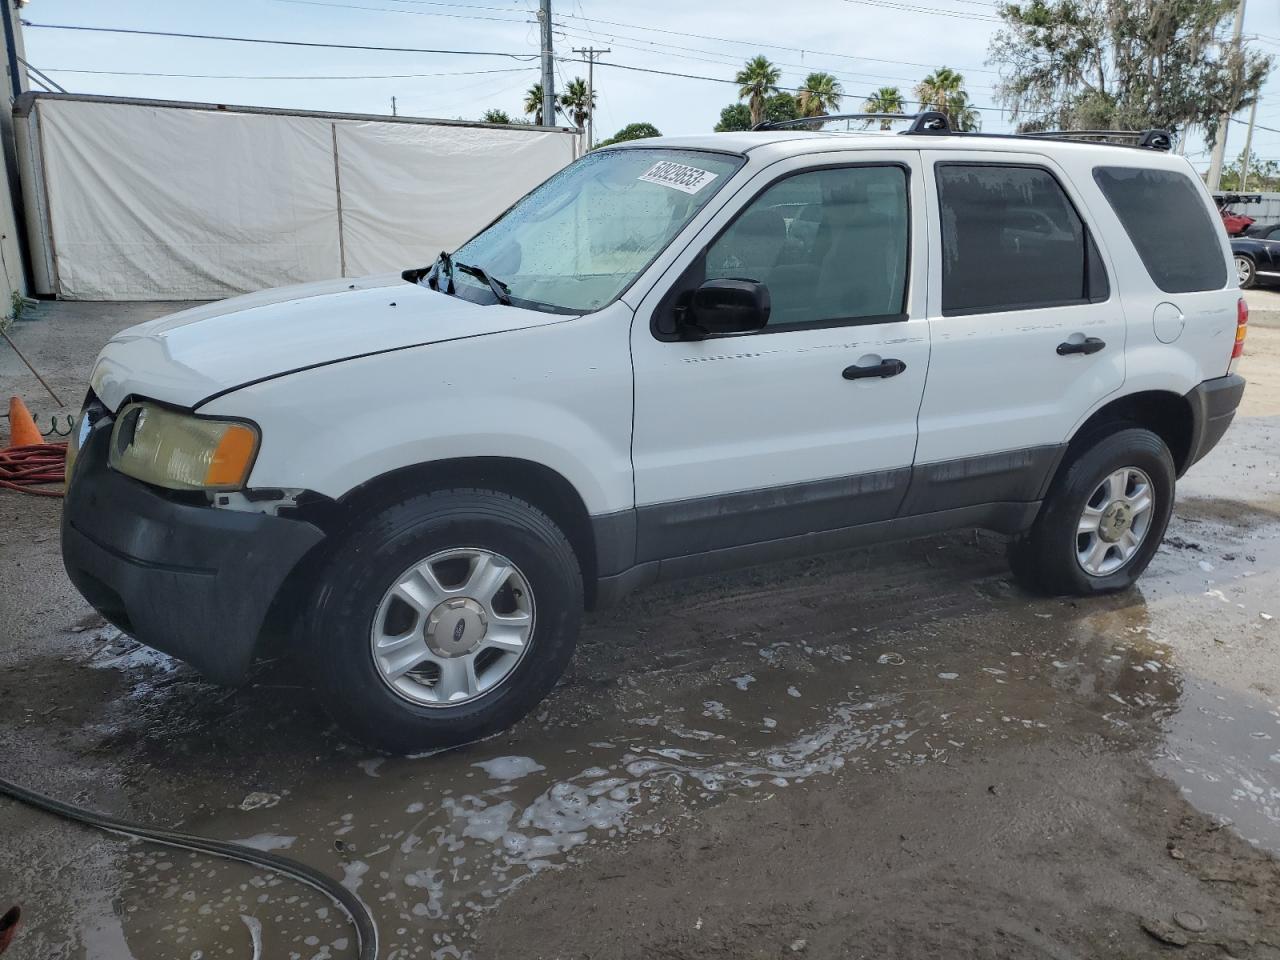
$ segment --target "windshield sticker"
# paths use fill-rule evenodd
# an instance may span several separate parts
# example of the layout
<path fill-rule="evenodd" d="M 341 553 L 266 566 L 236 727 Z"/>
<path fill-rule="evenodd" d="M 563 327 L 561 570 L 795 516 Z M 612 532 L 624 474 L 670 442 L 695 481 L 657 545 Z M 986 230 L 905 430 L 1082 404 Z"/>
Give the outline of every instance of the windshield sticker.
<path fill-rule="evenodd" d="M 658 184 L 690 194 L 696 194 L 717 177 L 716 173 L 669 161 L 662 161 L 657 163 L 637 178 L 641 181 Z"/>

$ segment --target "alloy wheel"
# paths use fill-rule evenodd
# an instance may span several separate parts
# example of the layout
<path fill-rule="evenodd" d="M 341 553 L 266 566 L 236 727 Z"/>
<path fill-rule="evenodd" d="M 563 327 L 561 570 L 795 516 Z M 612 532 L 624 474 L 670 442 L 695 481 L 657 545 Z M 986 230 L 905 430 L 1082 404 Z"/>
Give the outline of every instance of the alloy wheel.
<path fill-rule="evenodd" d="M 511 675 L 528 650 L 534 627 L 534 598 L 528 580 L 512 561 L 484 548 L 455 548 L 436 553 L 406 569 L 387 591 L 377 608 L 371 632 L 372 659 L 382 679 L 399 695 L 416 704 L 429 707 L 452 707 L 471 702 L 491 692 Z"/>
<path fill-rule="evenodd" d="M 1078 522 L 1076 544 L 1077 559 L 1082 569 L 1091 576 L 1104 577 L 1115 573 L 1131 561 L 1146 538 L 1154 513 L 1154 487 L 1148 475 L 1137 467 L 1124 467 L 1113 472 L 1103 479 L 1087 500 Z"/>

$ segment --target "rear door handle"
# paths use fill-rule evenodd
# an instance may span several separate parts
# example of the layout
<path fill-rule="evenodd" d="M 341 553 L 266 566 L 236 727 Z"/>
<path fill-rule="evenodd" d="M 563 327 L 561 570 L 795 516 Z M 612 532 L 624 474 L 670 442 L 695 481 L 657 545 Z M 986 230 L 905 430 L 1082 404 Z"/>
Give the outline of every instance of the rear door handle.
<path fill-rule="evenodd" d="M 905 371 L 906 363 L 898 359 L 884 359 L 880 363 L 866 366 L 851 365 L 844 369 L 842 375 L 844 379 L 849 380 L 868 378 L 878 378 L 885 379 L 896 376 Z"/>
<path fill-rule="evenodd" d="M 1061 356 L 1076 354 L 1092 355 L 1104 349 L 1106 345 L 1105 341 L 1094 337 L 1089 337 L 1078 343 L 1067 341 L 1059 344 L 1056 349 L 1057 354 Z"/>

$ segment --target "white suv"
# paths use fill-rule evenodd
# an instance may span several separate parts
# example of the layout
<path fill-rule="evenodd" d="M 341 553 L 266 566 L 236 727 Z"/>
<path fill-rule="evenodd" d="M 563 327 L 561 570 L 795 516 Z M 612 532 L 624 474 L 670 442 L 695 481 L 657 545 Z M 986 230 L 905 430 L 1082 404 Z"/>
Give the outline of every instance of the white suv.
<path fill-rule="evenodd" d="M 395 751 L 473 738 L 513 723 L 549 692 L 571 657 L 582 612 L 650 581 L 964 526 L 1010 534 L 1014 572 L 1037 590 L 1086 595 L 1129 587 L 1161 544 L 1178 478 L 1223 436 L 1245 386 L 1233 370 L 1247 319 L 1211 196 L 1158 132 L 1133 145 L 949 133 L 937 114 L 917 117 L 905 134 L 784 130 L 647 140 L 592 152 L 544 183 L 457 251 L 401 276 L 298 286 L 198 307 L 121 332 L 100 354 L 70 460 L 62 546 L 71 580 L 109 621 L 222 683 L 241 682 L 270 637 L 292 632 L 333 714 L 356 734 Z"/>

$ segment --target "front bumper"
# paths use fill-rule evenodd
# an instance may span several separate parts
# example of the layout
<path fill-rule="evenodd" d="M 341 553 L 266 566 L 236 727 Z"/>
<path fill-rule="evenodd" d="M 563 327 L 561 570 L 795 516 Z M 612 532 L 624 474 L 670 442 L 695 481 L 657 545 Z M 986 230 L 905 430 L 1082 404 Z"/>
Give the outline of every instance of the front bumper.
<path fill-rule="evenodd" d="M 1231 423 L 1242 398 L 1246 383 L 1243 377 L 1236 374 L 1204 381 L 1188 393 L 1186 398 L 1191 405 L 1193 414 L 1190 454 L 1185 467 L 1189 467 L 1204 457 L 1219 442 Z"/>
<path fill-rule="evenodd" d="M 248 673 L 268 610 L 289 573 L 324 536 L 317 527 L 302 521 L 182 502 L 107 467 L 112 419 L 106 416 L 96 423 L 82 446 L 68 483 L 61 528 L 63 562 L 73 584 L 104 617 L 143 643 L 189 663 L 210 680 L 228 685 L 242 682 Z"/>

